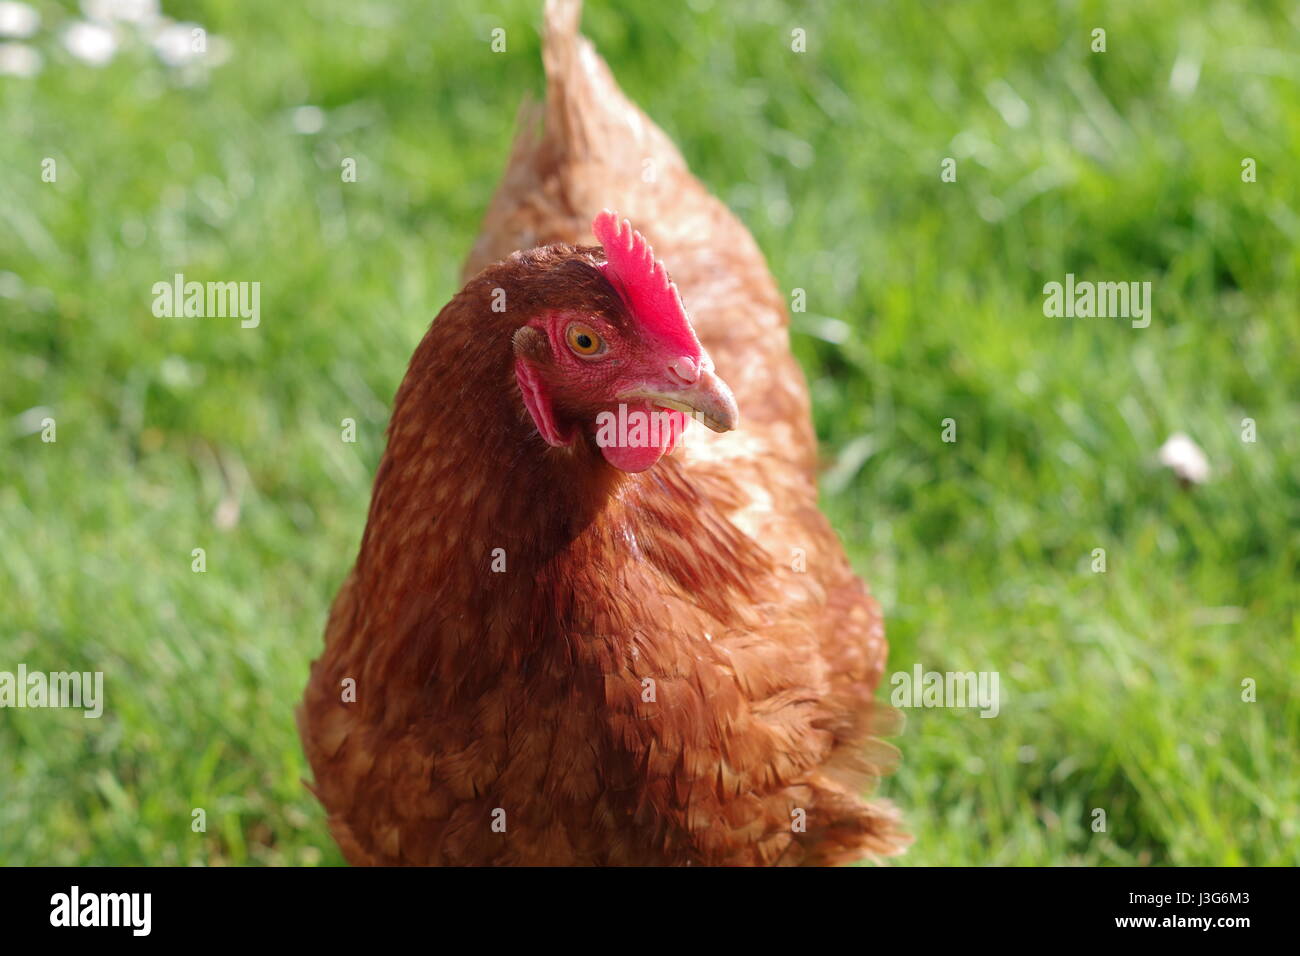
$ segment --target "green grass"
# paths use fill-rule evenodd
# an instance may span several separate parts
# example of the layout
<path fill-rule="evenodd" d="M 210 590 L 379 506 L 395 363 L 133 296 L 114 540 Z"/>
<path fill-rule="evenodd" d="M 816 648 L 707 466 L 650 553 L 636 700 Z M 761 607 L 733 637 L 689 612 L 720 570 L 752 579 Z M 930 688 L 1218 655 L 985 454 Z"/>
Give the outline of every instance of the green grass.
<path fill-rule="evenodd" d="M 696 172 L 752 228 L 782 288 L 807 290 L 793 343 L 810 379 L 828 466 L 825 505 L 888 615 L 892 669 L 989 670 L 1000 673 L 1005 699 L 996 720 L 959 710 L 911 710 L 900 771 L 881 788 L 904 807 L 917 840 L 907 864 L 1293 864 L 1298 861 L 1300 560 L 1300 18 L 1293 3 L 1071 2 L 727 4 L 590 4 L 584 24 L 628 92 L 675 138 Z M 505 160 L 521 95 L 540 90 L 539 1 L 272 4 L 215 0 L 164 5 L 229 40 L 231 60 L 191 83 L 134 47 L 100 70 L 70 60 L 53 39 L 70 8 L 42 2 L 44 70 L 34 79 L 0 77 L 0 304 L 0 669 L 103 670 L 108 708 L 97 722 L 72 711 L 0 710 L 0 863 L 338 863 L 311 796 L 292 718 L 331 598 L 356 552 L 391 398 L 416 341 L 447 298 Z M 181 270 L 190 278 L 261 281 L 262 324 L 153 318 L 150 286 Z M 1153 282 L 1153 323 L 1044 317 L 1042 286 L 1070 271 L 1082 279 Z M 1185 491 L 1154 463 L 1160 442 L 1181 429 L 1207 450 L 1214 480 Z M 326 110 L 323 131 L 296 134 L 291 111 L 307 103 Z M 508 29 L 508 52 L 494 55 L 486 42 L 493 26 Z M 342 157 L 358 159 L 359 182 L 340 182 Z M 808 30 L 808 52 L 790 52 L 791 28 Z M 940 182 L 942 158 L 957 158 L 958 182 Z M 57 443 L 41 442 L 39 420 L 57 419 Z M 1089 51 L 1092 28 L 1107 29 L 1107 53 Z M 1241 182 L 1242 157 L 1258 161 L 1258 183 Z M 340 442 L 342 418 L 357 420 L 357 444 Z M 206 548 L 207 573 L 191 572 L 191 549 Z M 942 419 L 957 420 L 957 443 L 940 441 Z M 207 811 L 207 833 L 191 832 L 191 809 Z M 57 182 L 40 181 L 43 158 L 57 160 Z M 1258 442 L 1240 440 L 1244 417 L 1257 421 Z M 1097 547 L 1107 549 L 1107 573 L 1089 570 Z M 1241 701 L 1244 678 L 1257 681 L 1257 702 Z M 1092 832 L 1093 809 L 1106 810 L 1107 832 Z"/>

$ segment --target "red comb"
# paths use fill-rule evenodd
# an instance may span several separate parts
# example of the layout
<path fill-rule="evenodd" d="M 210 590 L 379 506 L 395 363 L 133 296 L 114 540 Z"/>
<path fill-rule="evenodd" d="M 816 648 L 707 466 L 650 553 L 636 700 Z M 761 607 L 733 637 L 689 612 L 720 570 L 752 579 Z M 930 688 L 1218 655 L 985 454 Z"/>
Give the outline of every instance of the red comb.
<path fill-rule="evenodd" d="M 595 216 L 591 229 L 606 253 L 605 273 L 632 309 L 636 320 L 646 329 L 666 340 L 669 345 L 692 357 L 700 355 L 701 347 L 687 316 L 675 284 L 670 281 L 663 263 L 656 260 L 648 241 L 625 220 L 620 221 L 615 213 L 607 209 Z"/>

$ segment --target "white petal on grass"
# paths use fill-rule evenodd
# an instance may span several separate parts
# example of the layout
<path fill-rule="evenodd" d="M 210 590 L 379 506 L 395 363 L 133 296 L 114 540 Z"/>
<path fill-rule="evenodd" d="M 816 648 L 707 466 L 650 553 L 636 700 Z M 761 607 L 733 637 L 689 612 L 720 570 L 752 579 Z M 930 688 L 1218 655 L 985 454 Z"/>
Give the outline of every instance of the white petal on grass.
<path fill-rule="evenodd" d="M 996 108 L 1009 127 L 1022 128 L 1030 118 L 1030 109 L 1028 105 L 1012 87 L 1004 80 L 999 79 L 987 84 L 985 94 L 990 103 Z"/>
<path fill-rule="evenodd" d="M 23 39 L 32 36 L 39 26 L 40 17 L 37 11 L 26 3 L 6 1 L 0 3 L 0 37 L 7 37 Z"/>
<path fill-rule="evenodd" d="M 796 326 L 798 331 L 815 337 L 832 344 L 843 345 L 852 338 L 852 327 L 841 319 L 827 316 L 806 315 L 797 317 Z"/>
<path fill-rule="evenodd" d="M 312 135 L 320 132 L 324 128 L 325 116 L 323 110 L 316 106 L 306 105 L 293 109 L 291 121 L 295 131 L 304 135 Z"/>
<path fill-rule="evenodd" d="M 30 77 L 38 73 L 42 65 L 42 58 L 38 51 L 24 44 L 18 43 L 0 43 L 0 75 L 23 77 Z"/>
<path fill-rule="evenodd" d="M 64 45 L 71 54 L 82 61 L 95 66 L 102 66 L 111 61 L 117 50 L 118 42 L 112 29 L 99 23 L 89 22 L 75 22 L 64 31 L 63 38 Z"/>
<path fill-rule="evenodd" d="M 1169 85 L 1172 91 L 1183 97 L 1190 96 L 1197 87 L 1201 70 L 1201 62 L 1199 57 L 1187 52 L 1181 52 L 1176 59 L 1170 74 Z"/>
<path fill-rule="evenodd" d="M 1201 448 L 1186 434 L 1180 432 L 1172 435 L 1162 446 L 1159 451 L 1159 460 L 1162 465 L 1171 469 L 1182 481 L 1193 484 L 1202 484 L 1209 480 L 1210 468 L 1208 460 Z"/>

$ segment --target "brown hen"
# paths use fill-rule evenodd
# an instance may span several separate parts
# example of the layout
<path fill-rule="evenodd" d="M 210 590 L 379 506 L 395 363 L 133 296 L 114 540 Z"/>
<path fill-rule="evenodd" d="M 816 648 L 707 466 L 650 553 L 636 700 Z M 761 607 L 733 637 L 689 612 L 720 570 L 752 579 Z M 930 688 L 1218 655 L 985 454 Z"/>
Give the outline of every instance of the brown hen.
<path fill-rule="evenodd" d="M 354 864 L 825 864 L 896 853 L 906 845 L 893 808 L 861 797 L 894 752 L 872 736 L 886 729 L 872 697 L 887 656 L 881 618 L 816 504 L 814 439 L 806 383 L 789 350 L 785 308 L 759 250 L 744 226 L 697 182 L 668 138 L 622 94 L 592 46 L 577 33 L 578 3 L 548 4 L 545 28 L 546 105 L 525 108 L 513 155 L 465 270 L 467 285 L 439 315 L 417 349 L 398 394 L 357 563 L 331 608 L 323 657 L 315 662 L 298 721 L 318 793 L 343 854 Z M 607 447 L 595 429 L 601 412 L 629 404 L 671 417 L 675 432 L 633 449 Z M 595 220 L 603 245 L 590 246 L 592 217 L 610 205 L 631 219 L 671 271 L 681 302 L 642 238 L 608 214 Z M 679 435 L 685 411 L 725 434 L 694 425 Z"/>

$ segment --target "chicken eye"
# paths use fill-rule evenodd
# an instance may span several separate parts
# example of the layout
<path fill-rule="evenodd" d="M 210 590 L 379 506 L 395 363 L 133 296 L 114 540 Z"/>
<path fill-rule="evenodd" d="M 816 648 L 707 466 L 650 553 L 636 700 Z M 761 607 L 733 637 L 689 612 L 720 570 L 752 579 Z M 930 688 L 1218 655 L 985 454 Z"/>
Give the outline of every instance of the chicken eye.
<path fill-rule="evenodd" d="M 574 323 L 569 326 L 566 332 L 566 341 L 570 348 L 577 354 L 581 356 L 593 356 L 604 350 L 604 343 L 598 334 L 587 325 L 580 323 Z"/>

